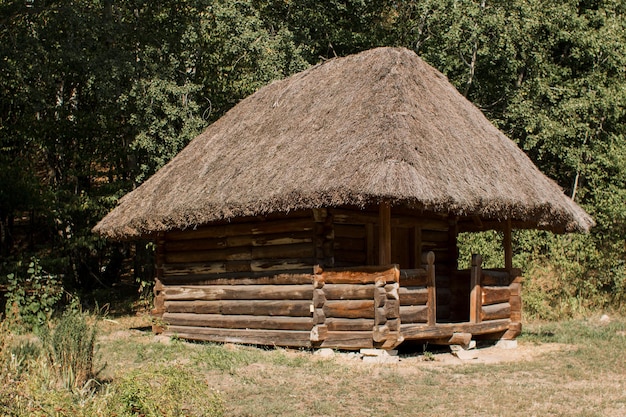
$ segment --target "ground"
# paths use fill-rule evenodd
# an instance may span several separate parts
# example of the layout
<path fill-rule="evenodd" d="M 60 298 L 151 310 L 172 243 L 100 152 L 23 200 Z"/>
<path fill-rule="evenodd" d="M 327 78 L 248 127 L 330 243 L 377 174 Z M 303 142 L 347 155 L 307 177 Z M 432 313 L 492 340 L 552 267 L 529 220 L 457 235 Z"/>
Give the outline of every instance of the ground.
<path fill-rule="evenodd" d="M 447 348 L 436 350 L 433 346 L 400 352 L 400 362 L 391 364 L 365 364 L 354 353 L 340 352 L 327 359 L 306 350 L 192 343 L 156 337 L 150 333 L 146 317 L 124 317 L 102 322 L 101 355 L 109 362 L 104 375 L 114 380 L 134 369 L 149 369 L 147 365 L 161 369 L 178 369 L 205 379 L 207 392 L 218 393 L 224 402 L 225 415 L 242 416 L 262 416 L 271 415 L 294 416 L 440 415 L 455 416 L 477 415 L 486 416 L 626 416 L 626 355 L 622 347 L 626 341 L 626 319 L 620 318 L 607 323 L 594 318 L 557 323 L 533 323 L 526 326 L 516 349 L 503 349 L 493 346 L 479 347 L 477 359 L 464 361 L 453 356 Z"/>

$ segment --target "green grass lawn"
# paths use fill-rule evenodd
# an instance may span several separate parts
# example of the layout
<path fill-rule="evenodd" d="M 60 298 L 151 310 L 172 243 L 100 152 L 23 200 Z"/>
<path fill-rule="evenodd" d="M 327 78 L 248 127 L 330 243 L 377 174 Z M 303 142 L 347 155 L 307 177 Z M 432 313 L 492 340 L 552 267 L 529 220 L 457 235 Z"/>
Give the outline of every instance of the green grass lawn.
<path fill-rule="evenodd" d="M 155 338 L 147 328 L 148 318 L 126 316 L 111 320 L 100 320 L 96 370 L 107 364 L 96 379 L 82 388 L 69 389 L 60 386 L 48 361 L 37 347 L 38 339 L 4 334 L 0 347 L 6 359 L 0 382 L 0 414 L 20 416 L 231 416 L 469 416 L 626 416 L 626 318 L 613 318 L 609 324 L 598 319 L 526 324 L 517 349 L 507 350 L 482 346 L 477 360 L 463 362 L 442 350 L 424 355 L 422 351 L 402 352 L 399 364 L 366 365 L 353 354 L 336 353 L 330 358 L 322 358 L 309 351 L 195 343 Z"/>

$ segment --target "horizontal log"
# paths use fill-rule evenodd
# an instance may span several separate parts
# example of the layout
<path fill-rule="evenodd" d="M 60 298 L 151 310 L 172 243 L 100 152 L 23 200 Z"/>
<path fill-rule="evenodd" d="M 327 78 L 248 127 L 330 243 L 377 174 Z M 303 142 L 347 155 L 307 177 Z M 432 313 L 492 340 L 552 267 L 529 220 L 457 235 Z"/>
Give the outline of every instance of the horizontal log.
<path fill-rule="evenodd" d="M 481 279 L 481 285 L 486 286 L 509 286 L 512 280 L 512 278 L 508 272 L 483 269 Z"/>
<path fill-rule="evenodd" d="M 163 271 L 163 277 L 198 275 L 209 275 L 226 272 L 226 262 L 216 262 L 214 263 L 193 263 L 167 264 L 160 265 Z"/>
<path fill-rule="evenodd" d="M 268 272 L 292 270 L 305 270 L 310 271 L 315 262 L 313 258 L 303 258 L 299 259 L 289 259 L 259 260 L 251 261 L 251 272 Z"/>
<path fill-rule="evenodd" d="M 251 247 L 247 246 L 222 249 L 208 250 L 193 250 L 182 252 L 167 252 L 165 255 L 165 263 L 189 263 L 250 260 L 276 259 L 311 258 L 315 256 L 315 246 L 311 243 Z"/>
<path fill-rule="evenodd" d="M 370 331 L 374 328 L 375 323 L 373 319 L 368 319 L 360 318 L 356 319 L 342 318 L 327 318 L 324 324 L 328 327 L 329 331 Z"/>
<path fill-rule="evenodd" d="M 482 306 L 501 303 L 508 302 L 511 296 L 511 292 L 509 287 L 488 286 L 482 286 Z"/>
<path fill-rule="evenodd" d="M 369 331 L 330 331 L 328 332 L 324 341 L 319 344 L 319 347 L 326 348 L 353 350 L 357 350 L 365 348 L 372 348 L 374 344 L 372 332 L 371 330 Z"/>
<path fill-rule="evenodd" d="M 253 235 L 233 236 L 217 238 L 212 238 L 192 239 L 168 241 L 165 242 L 165 252 L 181 252 L 222 249 L 230 248 L 251 246 L 255 247 L 309 243 L 313 243 L 313 236 L 309 230 L 304 232 L 300 232 L 264 235 Z"/>
<path fill-rule="evenodd" d="M 428 318 L 428 305 L 419 305 L 417 306 L 400 306 L 399 312 L 400 314 L 400 318 L 402 323 L 425 323 Z"/>
<path fill-rule="evenodd" d="M 193 272 L 185 273 L 180 272 L 186 270 L 192 271 L 202 269 L 204 264 L 197 265 L 197 269 L 193 264 L 187 264 L 186 268 L 178 268 L 176 274 L 164 274 L 162 281 L 171 285 L 181 285 L 185 284 L 204 285 L 233 285 L 274 284 L 286 285 L 307 284 L 313 281 L 312 268 L 309 264 L 306 271 L 287 271 L 281 270 L 277 271 L 233 272 L 227 272 L 218 274 L 196 273 Z"/>
<path fill-rule="evenodd" d="M 324 282 L 328 284 L 366 284 L 379 282 L 384 283 L 398 282 L 399 269 L 388 266 L 360 266 L 358 267 L 352 267 L 348 268 L 324 270 L 322 273 Z"/>
<path fill-rule="evenodd" d="M 333 217 L 333 222 L 336 224 L 346 224 L 363 225 L 369 223 L 378 224 L 378 214 L 374 212 L 370 212 L 357 210 L 351 210 L 339 208 L 334 208 L 329 210 Z"/>
<path fill-rule="evenodd" d="M 483 321 L 496 320 L 501 319 L 510 318 L 511 314 L 511 307 L 509 303 L 500 303 L 482 307 L 481 317 Z"/>
<path fill-rule="evenodd" d="M 439 345 L 460 345 L 467 349 L 472 339 L 472 333 L 455 332 L 452 336 L 448 337 L 447 336 L 440 339 L 433 340 L 432 343 Z"/>
<path fill-rule="evenodd" d="M 164 334 L 168 336 L 173 336 L 184 339 L 228 343 L 252 344 L 276 346 L 295 347 L 311 347 L 310 331 L 271 330 L 249 329 L 229 329 L 198 327 L 184 326 L 168 326 Z"/>
<path fill-rule="evenodd" d="M 417 324 L 405 323 L 401 324 L 401 332 L 406 340 L 429 340 L 441 338 L 446 336 L 450 337 L 456 332 L 470 333 L 473 335 L 478 335 L 501 332 L 507 330 L 511 321 L 508 319 L 503 319 L 479 323 L 453 323 L 437 324 L 434 326 L 429 326 L 422 324 Z"/>
<path fill-rule="evenodd" d="M 195 286 L 165 287 L 164 293 L 166 301 L 183 300 L 287 300 L 312 300 L 313 292 L 313 285 L 234 285 L 232 286 Z"/>
<path fill-rule="evenodd" d="M 169 313 L 223 314 L 229 315 L 281 316 L 311 317 L 311 300 L 220 300 L 218 301 L 165 301 L 165 310 Z"/>
<path fill-rule="evenodd" d="M 400 304 L 401 306 L 420 305 L 425 305 L 428 301 L 428 291 L 427 287 L 401 287 L 398 289 Z"/>
<path fill-rule="evenodd" d="M 422 268 L 418 269 L 400 269 L 400 286 L 409 286 L 413 287 L 426 286 L 428 283 L 428 278 L 427 271 Z"/>
<path fill-rule="evenodd" d="M 335 239 L 340 238 L 361 239 L 366 240 L 366 229 L 364 225 L 356 225 L 338 224 L 334 224 Z"/>
<path fill-rule="evenodd" d="M 206 327 L 215 328 L 248 329 L 289 330 L 305 330 L 310 331 L 313 327 L 313 321 L 311 317 L 271 316 L 241 315 L 202 314 L 182 313 L 164 313 L 162 319 L 164 323 L 171 325 L 183 326 Z"/>
<path fill-rule="evenodd" d="M 248 223 L 235 223 L 201 227 L 195 230 L 175 231 L 169 232 L 165 234 L 166 241 L 179 240 L 213 238 L 217 238 L 246 235 L 257 235 L 311 231 L 314 229 L 313 215 L 309 217 L 284 219 L 252 222 Z"/>
<path fill-rule="evenodd" d="M 350 300 L 373 299 L 375 287 L 374 284 L 366 285 L 368 284 L 324 284 L 323 289 L 327 300 Z"/>
<path fill-rule="evenodd" d="M 332 317 L 339 318 L 367 318 L 374 319 L 374 300 L 344 300 L 338 301 L 332 300 L 334 301 L 327 301 L 322 308 L 326 317 L 328 318 Z"/>
<path fill-rule="evenodd" d="M 413 216 L 408 214 L 397 214 L 393 208 L 392 212 L 391 227 L 420 227 L 424 230 L 435 231 L 447 231 L 449 227 L 448 221 L 444 219 L 425 217 L 423 215 Z M 338 224 L 368 224 L 366 223 L 378 224 L 379 218 L 377 212 L 373 211 L 357 210 L 353 210 L 342 208 L 333 208 L 328 211 L 332 213 L 334 222 Z"/>

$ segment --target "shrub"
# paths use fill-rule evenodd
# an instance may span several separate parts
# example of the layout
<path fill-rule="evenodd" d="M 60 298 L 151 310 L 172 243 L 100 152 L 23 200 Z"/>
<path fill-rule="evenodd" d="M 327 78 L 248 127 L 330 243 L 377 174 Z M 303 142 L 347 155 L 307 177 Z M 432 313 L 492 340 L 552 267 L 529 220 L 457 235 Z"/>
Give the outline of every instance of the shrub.
<path fill-rule="evenodd" d="M 15 330 L 27 331 L 37 330 L 49 321 L 55 306 L 61 298 L 63 290 L 57 276 L 45 272 L 37 258 L 32 258 L 26 268 L 21 261 L 15 263 L 14 271 L 6 275 L 7 280 L 6 311 L 6 319 L 11 323 Z"/>
<path fill-rule="evenodd" d="M 97 327 L 95 323 L 91 324 L 88 323 L 86 314 L 73 310 L 68 310 L 63 315 L 54 329 L 44 335 L 45 344 L 48 350 L 49 358 L 57 373 L 58 379 L 62 386 L 71 390 L 84 388 L 87 383 L 97 376 L 94 370 L 94 359 L 96 344 Z"/>
<path fill-rule="evenodd" d="M 179 366 L 169 365 L 163 368 L 150 367 L 140 370 L 136 370 L 123 377 L 120 381 L 115 383 L 114 391 L 112 397 L 117 407 L 116 415 L 123 416 L 167 417 L 172 416 L 199 416 L 216 417 L 223 416 L 223 402 L 218 393 L 210 392 L 206 380 Z"/>

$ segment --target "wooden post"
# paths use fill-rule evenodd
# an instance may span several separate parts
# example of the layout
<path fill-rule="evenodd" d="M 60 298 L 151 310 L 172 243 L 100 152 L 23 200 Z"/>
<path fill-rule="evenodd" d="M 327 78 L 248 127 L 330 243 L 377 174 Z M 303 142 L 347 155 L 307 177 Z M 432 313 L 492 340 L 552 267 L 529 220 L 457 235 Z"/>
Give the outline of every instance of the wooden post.
<path fill-rule="evenodd" d="M 481 323 L 482 298 L 481 277 L 482 272 L 481 269 L 482 259 L 481 255 L 472 255 L 471 271 L 470 286 L 471 290 L 470 295 L 470 323 Z"/>
<path fill-rule="evenodd" d="M 387 265 L 391 264 L 391 204 L 387 201 L 382 201 L 379 206 L 379 219 L 380 217 L 379 225 L 380 229 L 379 232 L 379 265 Z"/>
<path fill-rule="evenodd" d="M 162 232 L 157 235 L 156 242 L 156 255 L 155 253 L 156 273 L 154 290 L 154 307 L 151 314 L 154 319 L 152 325 L 152 329 L 153 333 L 158 334 L 162 333 L 164 329 L 160 320 L 165 312 L 165 299 L 164 288 L 162 282 L 164 270 L 163 270 L 165 255 L 165 238 Z"/>
<path fill-rule="evenodd" d="M 434 267 L 435 256 L 434 252 L 430 251 L 426 254 L 426 258 L 428 281 L 427 287 L 428 293 L 428 303 L 427 301 L 428 315 L 427 322 L 429 326 L 436 326 L 436 294 L 435 271 L 435 265 Z"/>
<path fill-rule="evenodd" d="M 512 220 L 508 219 L 505 224 L 503 243 L 504 248 L 505 260 L 505 267 L 508 272 L 513 268 L 512 258 L 513 254 L 512 249 L 512 230 L 511 221 Z"/>

